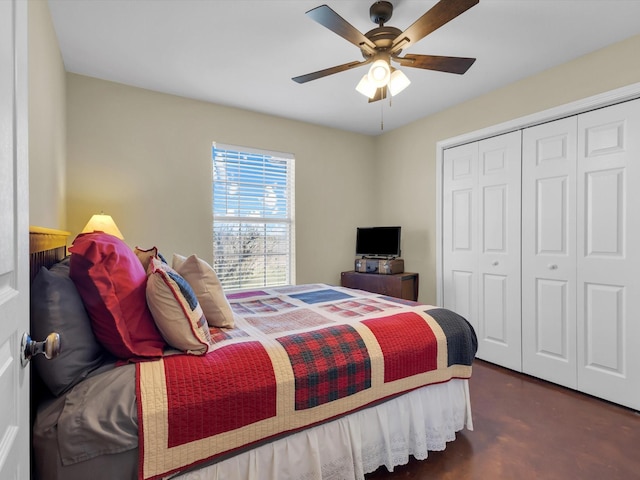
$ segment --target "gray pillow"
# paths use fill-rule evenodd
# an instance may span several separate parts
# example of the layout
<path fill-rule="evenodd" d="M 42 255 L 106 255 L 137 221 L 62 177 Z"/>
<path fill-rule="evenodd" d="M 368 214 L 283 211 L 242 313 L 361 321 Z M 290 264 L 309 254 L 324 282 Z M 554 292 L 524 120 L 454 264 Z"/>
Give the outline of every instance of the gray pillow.
<path fill-rule="evenodd" d="M 33 361 L 37 372 L 52 393 L 57 397 L 84 379 L 90 373 L 106 361 L 107 356 L 103 348 L 97 341 L 92 330 L 90 320 L 75 286 L 69 275 L 69 261 L 64 261 L 53 266 L 50 271 L 43 266 L 31 285 L 31 336 L 33 340 L 43 341 L 48 334 L 55 331 L 60 334 L 61 350 L 59 356 L 48 361 L 43 355 L 34 356 Z"/>

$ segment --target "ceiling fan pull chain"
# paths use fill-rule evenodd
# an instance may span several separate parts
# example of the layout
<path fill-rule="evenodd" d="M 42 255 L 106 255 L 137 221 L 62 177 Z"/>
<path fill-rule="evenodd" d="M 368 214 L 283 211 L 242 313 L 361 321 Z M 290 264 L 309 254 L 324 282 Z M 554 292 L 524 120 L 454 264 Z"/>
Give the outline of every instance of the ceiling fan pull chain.
<path fill-rule="evenodd" d="M 381 131 L 385 130 L 384 129 L 383 112 L 383 102 L 380 102 L 381 114 Z"/>

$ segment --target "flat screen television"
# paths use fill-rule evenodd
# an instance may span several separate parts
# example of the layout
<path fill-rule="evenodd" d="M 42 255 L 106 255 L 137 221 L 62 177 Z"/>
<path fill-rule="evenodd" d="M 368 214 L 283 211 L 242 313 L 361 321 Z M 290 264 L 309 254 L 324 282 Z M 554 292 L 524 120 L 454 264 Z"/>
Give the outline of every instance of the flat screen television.
<path fill-rule="evenodd" d="M 401 230 L 401 226 L 385 226 L 381 227 L 358 227 L 356 239 L 356 256 L 367 257 L 380 257 L 384 258 L 399 257 L 401 252 L 400 248 Z"/>

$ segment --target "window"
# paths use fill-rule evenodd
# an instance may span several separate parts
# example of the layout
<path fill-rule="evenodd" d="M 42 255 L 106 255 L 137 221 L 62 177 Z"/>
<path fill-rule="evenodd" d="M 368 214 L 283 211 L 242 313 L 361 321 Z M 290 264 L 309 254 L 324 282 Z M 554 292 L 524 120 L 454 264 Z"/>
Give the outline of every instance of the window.
<path fill-rule="evenodd" d="M 214 263 L 217 275 L 225 289 L 255 288 L 291 284 L 295 283 L 294 218 L 294 159 L 292 155 L 214 143 L 212 151 L 213 163 L 213 209 Z"/>

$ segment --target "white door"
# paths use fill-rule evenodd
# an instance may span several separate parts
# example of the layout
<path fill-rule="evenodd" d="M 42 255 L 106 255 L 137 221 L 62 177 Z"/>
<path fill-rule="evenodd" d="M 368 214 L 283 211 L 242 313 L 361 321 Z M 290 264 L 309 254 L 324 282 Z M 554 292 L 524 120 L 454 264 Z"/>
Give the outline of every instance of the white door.
<path fill-rule="evenodd" d="M 521 133 L 517 131 L 477 142 L 446 149 L 443 156 L 443 279 L 444 307 L 455 311 L 467 318 L 476 330 L 479 345 L 476 357 L 521 371 L 520 265 L 520 211 Z"/>
<path fill-rule="evenodd" d="M 523 130 L 522 204 L 522 328 L 523 372 L 573 388 L 577 388 L 576 337 L 576 165 L 577 117 L 574 116 Z"/>
<path fill-rule="evenodd" d="M 521 254 L 521 131 L 516 131 L 480 141 L 478 162 L 478 234 L 479 246 L 478 275 L 478 310 L 479 322 L 478 339 L 481 358 L 518 371 L 522 369 L 521 352 L 521 274 L 520 268 Z"/>
<path fill-rule="evenodd" d="M 578 377 L 578 388 L 583 391 L 636 409 L 640 408 L 640 280 L 640 99 L 578 115 L 577 197 L 578 201 L 577 225 L 578 247 L 577 253 Z"/>
<path fill-rule="evenodd" d="M 21 366 L 20 347 L 22 333 L 28 330 L 29 305 L 28 294 L 29 285 L 28 250 L 28 135 L 27 110 L 27 1 L 0 1 L 0 407 L 0 479 L 29 479 L 29 371 Z"/>
<path fill-rule="evenodd" d="M 477 332 L 479 327 L 478 316 L 477 271 L 479 250 L 478 245 L 477 167 L 478 163 L 478 144 L 476 142 L 445 150 L 443 158 L 443 279 L 444 307 L 455 311 L 467 319 Z"/>

